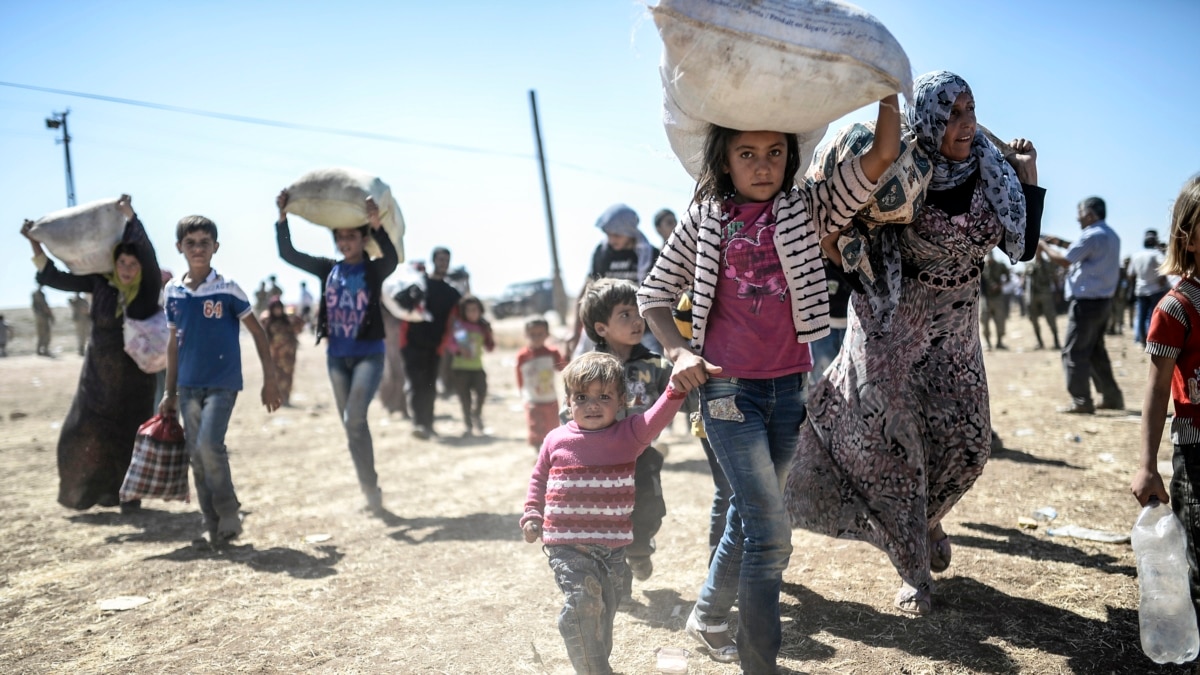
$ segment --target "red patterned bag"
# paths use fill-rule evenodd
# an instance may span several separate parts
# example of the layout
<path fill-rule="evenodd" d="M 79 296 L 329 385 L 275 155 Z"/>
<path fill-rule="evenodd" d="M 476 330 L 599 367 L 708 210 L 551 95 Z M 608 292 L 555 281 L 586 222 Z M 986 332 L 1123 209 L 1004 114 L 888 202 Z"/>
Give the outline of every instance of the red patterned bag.
<path fill-rule="evenodd" d="M 189 463 L 182 427 L 174 416 L 167 418 L 156 415 L 139 427 L 130 465 L 120 491 L 120 498 L 122 502 L 146 498 L 189 501 L 188 470 Z"/>

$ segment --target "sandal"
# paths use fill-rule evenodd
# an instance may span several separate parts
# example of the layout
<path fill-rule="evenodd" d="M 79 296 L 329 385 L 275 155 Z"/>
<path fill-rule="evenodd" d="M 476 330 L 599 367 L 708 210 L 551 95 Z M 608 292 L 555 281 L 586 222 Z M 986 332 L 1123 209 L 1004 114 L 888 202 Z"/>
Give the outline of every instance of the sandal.
<path fill-rule="evenodd" d="M 700 643 L 713 661 L 724 663 L 733 663 L 739 660 L 737 647 L 732 637 L 728 635 L 729 629 L 728 623 L 714 624 L 707 624 L 699 620 L 694 609 L 687 620 L 685 629 L 686 633 Z"/>
<path fill-rule="evenodd" d="M 932 592 L 928 589 L 920 591 L 905 583 L 901 587 L 897 593 L 894 603 L 897 608 L 906 613 L 917 616 L 925 616 L 931 613 Z"/>
<path fill-rule="evenodd" d="M 939 524 L 929 535 L 930 559 L 930 568 L 932 572 L 939 573 L 944 572 L 950 565 L 952 557 L 952 552 L 950 539 Z"/>

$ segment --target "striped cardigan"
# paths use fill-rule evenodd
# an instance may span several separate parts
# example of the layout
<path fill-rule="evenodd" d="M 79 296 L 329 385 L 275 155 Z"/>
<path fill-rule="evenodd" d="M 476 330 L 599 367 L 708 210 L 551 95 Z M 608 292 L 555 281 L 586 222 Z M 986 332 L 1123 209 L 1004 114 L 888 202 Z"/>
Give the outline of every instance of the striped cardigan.
<path fill-rule="evenodd" d="M 772 208 L 776 221 L 774 241 L 787 281 L 797 342 L 810 342 L 829 334 L 828 295 L 819 243 L 821 237 L 845 227 L 870 196 L 876 186 L 863 175 L 858 156 L 840 163 L 828 180 L 779 193 Z M 691 347 L 702 354 L 708 316 L 713 306 L 720 265 L 721 228 L 725 218 L 720 201 L 711 200 L 703 203 L 693 203 L 668 240 L 650 273 L 637 292 L 640 313 L 659 307 L 672 308 L 685 290 L 693 289 Z"/>

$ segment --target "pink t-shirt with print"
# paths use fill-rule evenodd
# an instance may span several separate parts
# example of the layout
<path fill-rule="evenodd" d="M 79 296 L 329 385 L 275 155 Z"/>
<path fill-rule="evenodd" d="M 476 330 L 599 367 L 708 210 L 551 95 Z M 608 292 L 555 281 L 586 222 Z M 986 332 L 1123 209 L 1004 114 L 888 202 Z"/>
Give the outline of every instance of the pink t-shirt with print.
<path fill-rule="evenodd" d="M 710 313 L 703 357 L 708 361 L 723 368 L 722 377 L 768 379 L 812 370 L 812 360 L 808 344 L 797 342 L 786 280 L 774 242 L 775 226 L 772 201 L 738 204 L 728 200 L 725 205 L 726 217 L 721 246 L 720 270 L 714 303 Z"/>

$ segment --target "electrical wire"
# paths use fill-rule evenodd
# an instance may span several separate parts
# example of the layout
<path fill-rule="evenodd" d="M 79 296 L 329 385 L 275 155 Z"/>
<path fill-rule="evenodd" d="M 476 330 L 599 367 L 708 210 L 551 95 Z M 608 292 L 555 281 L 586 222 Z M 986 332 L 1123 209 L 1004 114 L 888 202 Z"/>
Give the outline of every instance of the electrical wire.
<path fill-rule="evenodd" d="M 477 154 L 524 159 L 533 159 L 532 154 L 515 153 L 432 142 L 379 133 L 336 128 L 218 112 L 139 100 L 16 83 L 0 81 L 1 86 L 96 100 L 113 103 L 263 126 L 358 138 Z"/>
<path fill-rule="evenodd" d="M 386 134 L 306 124 L 212 111 L 119 97 L 10 82 L 0 81 L 0 86 L 95 100 L 112 103 L 262 126 L 357 138 L 475 154 L 535 161 L 533 154 L 527 154 L 432 142 Z M 670 192 L 678 192 L 678 188 L 672 188 L 627 178 L 573 164 L 548 159 L 549 164 L 581 173 L 603 177 L 607 179 Z"/>

